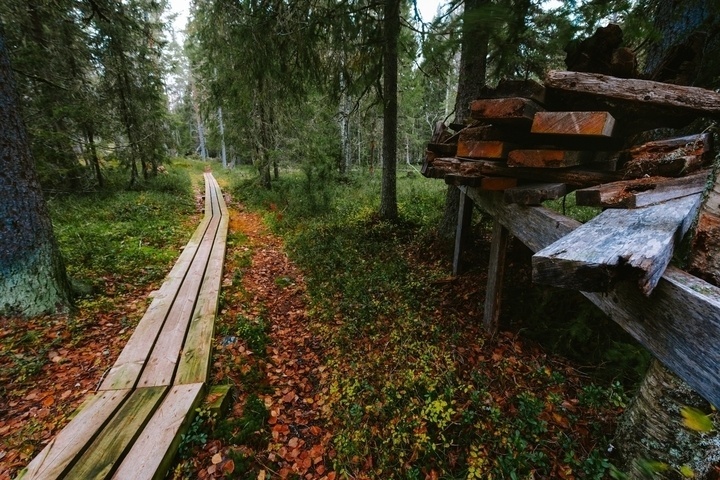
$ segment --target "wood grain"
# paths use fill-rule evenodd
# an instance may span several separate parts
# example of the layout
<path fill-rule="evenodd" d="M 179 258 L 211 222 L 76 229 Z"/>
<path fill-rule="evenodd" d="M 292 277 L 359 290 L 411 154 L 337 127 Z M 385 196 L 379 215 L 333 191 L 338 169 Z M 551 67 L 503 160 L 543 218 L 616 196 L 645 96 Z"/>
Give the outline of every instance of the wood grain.
<path fill-rule="evenodd" d="M 460 157 L 492 159 L 506 159 L 510 151 L 518 147 L 515 144 L 503 141 L 491 140 L 483 140 L 479 141 L 473 140 L 464 140 L 461 138 L 458 143 L 456 155 Z"/>
<path fill-rule="evenodd" d="M 634 280 L 641 291 L 647 296 L 651 293 L 671 259 L 675 248 L 691 225 L 700 206 L 700 195 L 694 195 L 657 205 L 633 210 L 606 210 L 565 237 L 535 254 L 532 260 L 533 282 L 591 292 L 607 292 L 619 281 L 627 279 Z"/>
<path fill-rule="evenodd" d="M 615 126 L 615 118 L 608 112 L 538 112 L 534 117 L 531 128 L 531 133 L 540 134 L 564 135 L 590 137 L 612 137 Z"/>
<path fill-rule="evenodd" d="M 499 328 L 499 321 L 501 312 L 502 300 L 502 291 L 505 268 L 505 258 L 509 236 L 509 232 L 498 219 L 494 219 L 490 255 L 490 259 L 484 306 L 484 313 L 483 322 L 485 330 L 492 335 L 496 334 Z"/>
<path fill-rule="evenodd" d="M 148 421 L 160 402 L 166 390 L 166 387 L 152 387 L 134 390 L 128 399 L 121 407 L 69 472 L 66 478 L 87 480 L 96 479 L 105 479 L 111 474 Z"/>
<path fill-rule="evenodd" d="M 595 156 L 594 152 L 574 151 L 551 149 L 543 149 L 521 150 L 516 149 L 508 153 L 507 162 L 508 166 L 513 167 L 540 168 L 566 168 L 594 161 Z"/>
<path fill-rule="evenodd" d="M 529 184 L 507 189 L 504 192 L 504 201 L 507 203 L 514 203 L 520 205 L 540 205 L 543 201 L 556 199 L 565 195 L 569 191 L 564 183 L 537 183 L 535 184 Z"/>
<path fill-rule="evenodd" d="M 90 395 L 77 410 L 73 418 L 58 434 L 30 463 L 18 478 L 26 480 L 53 479 L 62 478 L 72 465 L 74 461 L 94 439 L 101 430 L 113 416 L 124 400 L 128 397 L 130 390 L 113 390 Z"/>
<path fill-rule="evenodd" d="M 528 127 L 532 124 L 533 117 L 536 113 L 543 110 L 541 106 L 531 100 L 519 97 L 511 98 L 487 99 L 474 100 L 471 104 L 471 114 L 472 118 L 486 122 L 503 125 L 515 125 L 519 127 Z"/>
<path fill-rule="evenodd" d="M 112 478 L 116 480 L 132 479 L 137 480 L 158 480 L 163 479 L 172 462 L 181 440 L 181 436 L 187 429 L 202 398 L 204 386 L 202 383 L 173 386 L 160 406 L 154 414 L 130 449 Z"/>

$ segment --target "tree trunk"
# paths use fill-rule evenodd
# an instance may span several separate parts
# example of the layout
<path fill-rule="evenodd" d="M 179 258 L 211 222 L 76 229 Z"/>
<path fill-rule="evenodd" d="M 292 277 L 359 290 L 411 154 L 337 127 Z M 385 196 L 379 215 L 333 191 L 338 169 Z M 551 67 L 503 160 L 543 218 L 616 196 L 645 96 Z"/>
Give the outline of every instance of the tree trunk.
<path fill-rule="evenodd" d="M 631 478 L 646 478 L 639 466 L 645 460 L 663 462 L 675 468 L 687 465 L 695 472 L 695 478 L 717 478 L 716 464 L 720 456 L 720 436 L 715 432 L 702 436 L 687 430 L 681 424 L 680 408 L 686 404 L 709 412 L 709 405 L 680 379 L 655 361 L 646 375 L 636 397 L 624 414 L 616 435 L 615 444 L 618 449 L 619 462 L 618 467 L 629 472 Z M 720 65 L 716 60 L 720 51 L 719 32 L 720 22 L 710 0 L 690 0 L 686 2 L 677 2 L 673 0 L 660 0 L 655 15 L 655 25 L 659 33 L 658 42 L 649 49 L 645 71 L 649 78 L 683 84 L 691 83 L 696 86 L 715 87 L 714 82 L 720 69 Z M 675 470 L 663 474 L 667 478 L 682 478 Z"/>
<path fill-rule="evenodd" d="M 102 189 L 104 186 L 104 181 L 101 170 L 100 165 L 99 159 L 97 153 L 97 149 L 94 140 L 94 130 L 92 124 L 88 122 L 85 126 L 85 131 L 88 144 L 90 152 L 90 162 L 94 171 L 98 185 L 98 187 Z"/>
<path fill-rule="evenodd" d="M 458 87 L 455 105 L 455 123 L 463 124 L 470 114 L 470 102 L 478 97 L 485 82 L 487 67 L 487 58 L 489 38 L 487 28 L 479 22 L 482 8 L 489 4 L 488 0 L 465 0 L 463 17 L 462 36 L 462 41 Z M 457 187 L 448 185 L 443 219 L 438 227 L 438 232 L 441 237 L 448 239 L 454 239 L 458 218 L 458 207 L 460 199 L 460 193 Z"/>
<path fill-rule="evenodd" d="M 221 139 L 221 156 L 223 168 L 227 169 L 228 165 L 227 163 L 226 148 L 224 134 L 224 125 L 223 120 L 222 107 L 218 107 L 218 116 L 219 128 Z"/>
<path fill-rule="evenodd" d="M 53 234 L 52 225 L 35 172 L 35 166 L 30 152 L 26 130 L 23 123 L 15 93 L 15 86 L 5 41 L 3 28 L 0 23 L 0 126 L 0 217 L 0 300 L 0 315 L 19 314 L 29 316 L 65 310 L 70 304 L 70 291 L 60 253 Z"/>
<path fill-rule="evenodd" d="M 398 72 L 398 42 L 400 30 L 400 0 L 385 0 L 384 7 L 384 19 L 383 23 L 384 31 L 383 72 L 383 146 L 382 179 L 380 217 L 386 220 L 394 220 L 398 218 L 396 177 L 397 175 L 397 134 L 398 120 L 397 116 L 398 106 L 397 94 Z"/>

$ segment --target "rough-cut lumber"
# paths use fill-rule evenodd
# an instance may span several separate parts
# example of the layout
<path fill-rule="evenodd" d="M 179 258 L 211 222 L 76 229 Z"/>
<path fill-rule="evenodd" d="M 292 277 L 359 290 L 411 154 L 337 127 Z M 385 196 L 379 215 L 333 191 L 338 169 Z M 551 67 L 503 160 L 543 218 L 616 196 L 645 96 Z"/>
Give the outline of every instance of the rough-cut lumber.
<path fill-rule="evenodd" d="M 153 387 L 134 390 L 128 399 L 122 406 L 96 439 L 68 473 L 66 478 L 89 480 L 94 479 L 105 479 L 115 468 L 130 446 L 140 433 L 159 403 L 167 387 Z"/>
<path fill-rule="evenodd" d="M 511 167 L 542 168 L 566 168 L 592 162 L 595 158 L 595 153 L 586 151 L 574 151 L 551 149 L 518 150 L 516 149 L 508 153 L 507 164 Z"/>
<path fill-rule="evenodd" d="M 573 135 L 587 137 L 612 137 L 615 126 L 615 118 L 608 112 L 538 112 L 534 117 L 531 128 L 531 133 L 540 134 L 567 135 Z"/>
<path fill-rule="evenodd" d="M 479 98 L 489 99 L 498 98 L 519 97 L 529 99 L 541 105 L 545 104 L 545 88 L 542 84 L 530 79 L 523 80 L 515 79 L 501 79 L 497 86 L 493 88 L 485 86 L 481 90 L 479 94 Z"/>
<path fill-rule="evenodd" d="M 457 144 L 451 143 L 429 143 L 427 146 L 427 150 L 431 152 L 440 157 L 452 156 L 456 155 L 457 148 Z"/>
<path fill-rule="evenodd" d="M 456 155 L 460 157 L 483 159 L 505 159 L 510 151 L 517 147 L 515 144 L 502 141 L 477 141 L 469 140 L 463 141 L 462 136 L 458 143 Z"/>
<path fill-rule="evenodd" d="M 444 176 L 444 180 L 447 185 L 458 186 L 467 186 L 478 187 L 481 185 L 483 177 L 481 176 L 465 176 L 454 174 L 448 174 Z"/>
<path fill-rule="evenodd" d="M 686 177 L 675 178 L 657 177 L 642 178 L 605 184 L 576 191 L 576 205 L 608 208 L 635 208 L 647 206 L 703 192 L 710 172 L 705 170 Z"/>
<path fill-rule="evenodd" d="M 587 292 L 581 292 L 586 297 L 635 338 L 667 367 L 678 375 L 713 405 L 720 405 L 720 378 L 717 374 L 717 366 L 720 362 L 720 288 L 669 265 L 650 297 L 646 297 L 634 286 L 621 283 L 609 292 L 600 294 Z M 564 237 L 582 224 L 576 221 L 543 207 L 523 207 L 503 202 L 501 196 L 467 187 L 467 194 L 485 211 L 497 218 L 513 235 L 535 252 Z"/>
<path fill-rule="evenodd" d="M 509 167 L 500 162 L 477 159 L 465 161 L 455 158 L 437 158 L 430 162 L 428 176 L 432 178 L 443 178 L 448 174 L 456 174 L 464 176 L 503 176 L 539 182 L 564 183 L 575 188 L 581 188 L 621 180 L 622 176 L 618 173 L 574 168 L 564 169 L 546 169 Z"/>
<path fill-rule="evenodd" d="M 720 256 L 718 252 L 720 248 L 720 176 L 716 176 L 706 197 L 699 216 L 693 240 L 690 268 L 692 273 L 716 285 L 720 285 Z"/>
<path fill-rule="evenodd" d="M 537 283 L 592 292 L 607 292 L 620 279 L 635 279 L 641 291 L 647 296 L 651 293 L 671 259 L 675 248 L 691 225 L 699 208 L 701 196 L 696 194 L 691 196 L 636 210 L 606 210 L 570 234 L 535 254 L 532 259 L 533 281 Z"/>
<path fill-rule="evenodd" d="M 482 190 L 495 191 L 502 191 L 511 188 L 516 187 L 518 182 L 516 178 L 508 177 L 482 177 L 480 187 Z"/>
<path fill-rule="evenodd" d="M 650 142 L 644 144 L 622 152 L 620 156 L 623 163 L 622 169 L 628 177 L 655 176 L 680 176 L 697 170 L 708 163 L 712 157 L 712 136 L 708 133 L 701 134 Z"/>
<path fill-rule="evenodd" d="M 491 242 L 490 259 L 484 306 L 484 317 L 483 321 L 485 330 L 492 335 L 498 332 L 502 300 L 502 289 L 505 267 L 505 258 L 509 236 L 508 231 L 498 219 L 494 219 L 492 238 Z"/>
<path fill-rule="evenodd" d="M 671 127 L 680 127 L 699 117 L 720 118 L 720 93 L 701 88 L 676 85 L 637 79 L 625 79 L 599 74 L 559 71 L 550 71 L 544 82 L 553 103 L 559 105 L 573 102 L 575 108 L 585 110 L 593 109 L 610 111 L 623 126 L 625 133 L 633 132 L 666 126 Z"/>
<path fill-rule="evenodd" d="M 164 478 L 172 462 L 181 440 L 181 435 L 188 427 L 202 398 L 203 384 L 176 385 L 172 388 L 130 449 L 111 479 L 118 480 L 148 480 Z"/>
<path fill-rule="evenodd" d="M 499 124 L 523 126 L 528 127 L 532 122 L 533 118 L 536 113 L 543 110 L 541 106 L 530 100 L 518 97 L 512 98 L 486 99 L 475 100 L 471 104 L 471 114 L 472 118 L 490 123 Z"/>
<path fill-rule="evenodd" d="M 53 479 L 62 478 L 75 458 L 81 454 L 86 445 L 90 443 L 113 415 L 130 392 L 130 390 L 113 390 L 90 395 L 78 409 L 77 413 L 67 426 L 61 430 L 55 438 L 35 457 L 18 478 L 25 480 Z"/>
<path fill-rule="evenodd" d="M 504 192 L 504 201 L 507 203 L 514 203 L 520 205 L 540 205 L 543 201 L 556 199 L 563 196 L 567 193 L 567 188 L 565 184 L 561 183 L 544 183 L 540 184 L 529 184 L 507 189 Z"/>

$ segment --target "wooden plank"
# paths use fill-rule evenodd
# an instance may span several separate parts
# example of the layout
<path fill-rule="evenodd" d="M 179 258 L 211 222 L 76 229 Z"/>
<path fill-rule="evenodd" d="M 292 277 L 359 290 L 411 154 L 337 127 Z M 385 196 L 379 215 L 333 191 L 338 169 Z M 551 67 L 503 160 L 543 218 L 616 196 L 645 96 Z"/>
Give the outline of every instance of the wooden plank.
<path fill-rule="evenodd" d="M 469 186 L 480 187 L 483 177 L 479 176 L 465 176 L 453 174 L 448 174 L 443 176 L 446 184 L 454 186 Z"/>
<path fill-rule="evenodd" d="M 567 135 L 590 137 L 612 137 L 615 126 L 615 118 L 608 112 L 584 112 L 538 112 L 534 117 L 531 128 L 531 133 L 540 134 Z"/>
<path fill-rule="evenodd" d="M 464 191 L 461 191 L 459 202 L 458 221 L 456 229 L 454 254 L 453 259 L 453 276 L 457 276 L 461 273 L 462 265 L 461 261 L 462 253 L 466 248 L 471 230 L 471 224 L 474 205 L 472 199 L 469 198 Z"/>
<path fill-rule="evenodd" d="M 576 191 L 576 205 L 608 208 L 636 208 L 655 204 L 703 192 L 710 172 L 706 170 L 690 176 L 677 178 L 651 177 L 610 183 Z"/>
<path fill-rule="evenodd" d="M 623 164 L 623 170 L 629 178 L 633 178 L 645 176 L 680 176 L 699 169 L 708 164 L 712 159 L 712 148 L 713 144 L 712 137 L 709 133 L 649 142 L 621 153 L 621 160 Z"/>
<path fill-rule="evenodd" d="M 173 384 L 173 379 L 180 355 L 180 351 L 186 335 L 211 251 L 220 220 L 219 216 L 215 214 L 212 218 L 193 262 L 190 266 L 185 279 L 172 306 L 158 339 L 145 363 L 145 366 L 138 381 L 138 387 L 147 387 Z"/>
<path fill-rule="evenodd" d="M 692 250 L 690 267 L 692 273 L 716 285 L 720 285 L 720 255 L 718 255 L 720 240 L 720 178 L 715 171 L 716 179 L 708 178 L 712 183 L 704 202 L 698 220 L 692 244 Z"/>
<path fill-rule="evenodd" d="M 509 167 L 542 168 L 566 168 L 592 162 L 595 158 L 595 152 L 581 151 L 573 151 L 553 149 L 516 150 L 510 151 L 506 160 Z"/>
<path fill-rule="evenodd" d="M 461 157 L 474 158 L 497 159 L 503 159 L 507 158 L 509 152 L 518 147 L 514 144 L 508 142 L 493 140 L 482 141 L 464 140 L 461 138 L 458 143 L 456 155 Z"/>
<path fill-rule="evenodd" d="M 118 358 L 98 390 L 119 390 L 133 388 L 136 384 L 141 371 L 162 327 L 183 282 L 209 224 L 210 218 L 206 217 L 197 228 L 161 287 L 155 295 L 151 304 L 143 316 Z"/>
<path fill-rule="evenodd" d="M 427 143 L 427 150 L 433 153 L 437 156 L 443 157 L 456 155 L 457 148 L 457 144 L 447 144 Z"/>
<path fill-rule="evenodd" d="M 130 449 L 112 478 L 118 480 L 132 479 L 139 480 L 161 479 L 165 477 L 180 443 L 182 433 L 187 430 L 201 400 L 204 386 L 201 382 L 196 384 L 179 385 L 172 388 Z"/>
<path fill-rule="evenodd" d="M 607 172 L 576 168 L 562 169 L 551 169 L 509 167 L 499 162 L 479 159 L 467 160 L 460 158 L 435 158 L 430 165 L 430 169 L 435 171 L 427 175 L 439 175 L 432 178 L 442 178 L 447 174 L 455 174 L 463 176 L 504 176 L 538 182 L 564 183 L 574 188 L 582 188 L 615 181 L 622 180 L 622 175 L 618 172 Z"/>
<path fill-rule="evenodd" d="M 720 289 L 673 266 L 668 266 L 650 297 L 646 297 L 638 289 L 622 283 L 606 293 L 580 292 L 635 338 L 668 368 L 682 378 L 713 405 L 720 405 L 720 378 L 717 374 L 717 367 L 720 363 Z M 484 210 L 497 218 L 517 238 L 535 252 L 566 236 L 582 224 L 576 221 L 543 207 L 523 207 L 502 202 L 501 196 L 471 188 L 461 187 Z"/>
<path fill-rule="evenodd" d="M 720 118 L 720 93 L 707 89 L 677 85 L 638 79 L 622 79 L 606 75 L 565 71 L 550 71 L 547 75 L 544 83 L 547 88 L 569 92 L 576 94 L 588 94 L 598 97 L 602 97 L 620 106 L 631 104 L 637 107 L 635 113 L 646 111 L 650 115 L 656 115 L 658 110 L 647 107 L 660 107 L 670 115 L 678 116 L 684 114 Z"/>
<path fill-rule="evenodd" d="M 528 127 L 532 124 L 533 117 L 536 113 L 542 111 L 542 107 L 531 100 L 519 97 L 512 98 L 486 99 L 476 100 L 471 103 L 471 116 L 475 119 L 491 123 L 507 125 L 515 125 L 524 127 Z"/>
<path fill-rule="evenodd" d="M 499 320 L 501 312 L 502 296 L 502 290 L 505 268 L 505 258 L 509 236 L 509 232 L 498 219 L 494 219 L 490 254 L 490 258 L 484 308 L 484 318 L 483 322 L 485 330 L 492 335 L 497 333 L 499 326 Z"/>
<path fill-rule="evenodd" d="M 532 259 L 533 282 L 592 292 L 605 292 L 610 290 L 614 284 L 623 279 L 635 280 L 643 294 L 648 295 L 652 292 L 672 257 L 674 250 L 692 223 L 700 205 L 701 195 L 694 195 L 661 204 L 634 210 L 607 210 L 556 242 L 535 254 Z"/>
<path fill-rule="evenodd" d="M 107 478 L 111 474 L 148 421 L 158 405 L 167 387 L 152 387 L 134 390 L 128 399 L 104 428 L 98 437 L 68 473 L 66 478 L 87 480 Z"/>
<path fill-rule="evenodd" d="M 516 187 L 518 182 L 517 178 L 505 177 L 482 177 L 480 187 L 482 190 L 495 191 L 502 191 L 511 188 Z"/>
<path fill-rule="evenodd" d="M 62 478 L 75 460 L 93 440 L 117 410 L 124 400 L 129 394 L 131 390 L 111 390 L 113 391 L 100 392 L 89 396 L 77 410 L 74 417 L 40 453 L 30 463 L 18 478 L 26 480 Z"/>
<path fill-rule="evenodd" d="M 504 192 L 504 199 L 506 203 L 514 203 L 520 205 L 540 205 L 543 201 L 556 199 L 564 196 L 567 192 L 567 188 L 565 184 L 561 183 L 545 183 L 541 184 L 529 184 L 507 189 Z"/>
<path fill-rule="evenodd" d="M 206 382 L 211 365 L 212 348 L 214 325 L 219 299 L 229 220 L 229 216 L 225 207 L 213 245 L 208 264 L 190 324 L 188 333 L 182 351 L 174 384 L 189 384 Z"/>

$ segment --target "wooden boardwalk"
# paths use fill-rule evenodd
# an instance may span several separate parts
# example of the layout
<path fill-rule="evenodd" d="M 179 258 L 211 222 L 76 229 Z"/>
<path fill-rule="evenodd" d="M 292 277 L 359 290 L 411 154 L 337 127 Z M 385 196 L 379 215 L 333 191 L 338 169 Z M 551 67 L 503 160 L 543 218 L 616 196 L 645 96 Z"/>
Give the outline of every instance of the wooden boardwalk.
<path fill-rule="evenodd" d="M 229 216 L 220 188 L 212 174 L 205 172 L 205 215 L 115 363 L 95 393 L 88 396 L 69 423 L 20 474 L 21 479 L 110 479 L 135 480 L 163 478 L 177 450 L 183 428 L 189 424 L 196 408 L 204 396 L 210 365 L 214 325 L 221 283 Z"/>

